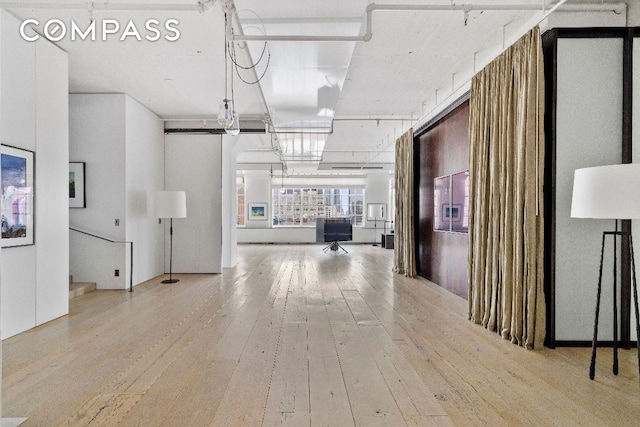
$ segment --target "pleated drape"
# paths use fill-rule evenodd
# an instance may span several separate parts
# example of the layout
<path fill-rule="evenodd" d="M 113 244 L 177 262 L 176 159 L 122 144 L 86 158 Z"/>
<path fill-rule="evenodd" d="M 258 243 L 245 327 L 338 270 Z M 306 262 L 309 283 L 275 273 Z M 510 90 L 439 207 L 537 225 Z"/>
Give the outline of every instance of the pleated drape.
<path fill-rule="evenodd" d="M 396 211 L 395 216 L 394 271 L 409 277 L 416 277 L 415 254 L 414 213 L 414 182 L 413 149 L 413 129 L 410 129 L 397 139 L 395 147 L 395 187 L 396 191 L 395 198 Z"/>
<path fill-rule="evenodd" d="M 545 310 L 543 285 L 544 227 L 542 190 L 544 162 L 544 85 L 543 60 L 540 33 L 535 27 L 473 78 L 470 97 L 470 178 L 469 247 L 469 319 L 501 334 L 506 339 L 530 349 L 543 345 L 545 329 Z"/>

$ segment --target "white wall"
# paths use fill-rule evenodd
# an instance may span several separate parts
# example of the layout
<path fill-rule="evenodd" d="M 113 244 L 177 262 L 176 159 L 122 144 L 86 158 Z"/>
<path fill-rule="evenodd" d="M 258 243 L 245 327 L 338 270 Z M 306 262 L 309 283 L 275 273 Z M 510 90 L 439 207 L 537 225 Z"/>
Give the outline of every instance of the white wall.
<path fill-rule="evenodd" d="M 122 94 L 70 94 L 69 98 L 70 102 L 70 145 L 69 150 L 70 161 L 86 163 L 85 179 L 86 201 L 86 208 L 74 208 L 70 210 L 70 220 L 72 225 L 114 239 L 123 240 L 125 236 L 125 227 L 115 226 L 114 219 L 125 220 L 125 179 L 126 175 L 125 148 L 126 130 L 125 114 L 126 96 Z"/>
<path fill-rule="evenodd" d="M 134 242 L 133 286 L 162 274 L 164 269 L 163 227 L 158 223 L 153 207 L 155 191 L 162 189 L 164 184 L 164 133 L 162 121 L 152 112 L 125 94 L 71 94 L 70 99 L 70 160 L 86 162 L 86 208 L 70 208 L 70 226 L 116 241 L 130 241 Z M 130 287 L 130 250 L 128 244 L 112 243 L 70 231 L 70 268 L 76 282 L 96 282 L 98 289 L 124 289 Z M 115 270 L 119 270 L 119 276 L 115 277 Z"/>
<path fill-rule="evenodd" d="M 125 230 L 126 240 L 134 242 L 133 284 L 137 284 L 162 274 L 164 270 L 164 231 L 155 214 L 155 192 L 164 188 L 164 129 L 162 120 L 156 115 L 133 99 L 127 96 L 126 101 L 126 201 Z"/>
<path fill-rule="evenodd" d="M 571 198 L 573 186 L 573 173 L 575 169 L 599 165 L 621 163 L 622 91 L 622 39 L 559 39 L 558 44 L 557 141 L 556 248 L 556 340 L 590 340 L 592 335 L 602 232 L 614 229 L 614 221 L 579 219 L 570 218 Z M 610 340 L 612 336 L 611 263 L 605 264 L 600 318 L 599 339 Z M 606 255 L 611 259 L 613 242 L 609 240 Z"/>
<path fill-rule="evenodd" d="M 3 10 L 0 14 L 0 136 L 2 143 L 34 151 L 36 160 L 35 209 L 35 245 L 24 247 L 2 249 L 2 267 L 1 306 L 2 326 L 1 337 L 6 338 L 68 313 L 68 165 L 67 54 L 47 42 L 29 43 L 19 38 L 19 21 Z"/>
<path fill-rule="evenodd" d="M 0 16 L 0 87 L 0 136 L 2 143 L 17 147 L 35 151 L 36 147 L 35 130 L 35 45 L 24 42 L 19 38 L 16 20 L 6 12 L 2 12 Z M 31 246 L 2 249 L 2 283 L 1 294 L 2 336 L 7 337 L 35 326 L 36 276 L 36 246 Z M 24 72 L 33 69 L 32 73 Z"/>
<path fill-rule="evenodd" d="M 264 228 L 260 229 L 256 228 L 242 228 L 238 227 L 238 243 L 312 243 L 316 241 L 316 229 L 309 227 L 296 227 L 274 228 Z"/>
<path fill-rule="evenodd" d="M 245 225 L 244 229 L 264 229 L 272 227 L 272 206 L 271 183 L 271 175 L 269 171 L 256 171 L 244 175 L 245 183 Z M 251 220 L 248 210 L 251 203 L 266 203 L 268 207 L 267 211 L 267 215 L 265 219 Z M 242 234 L 247 234 L 243 230 Z"/>
<path fill-rule="evenodd" d="M 234 267 L 237 262 L 237 234 L 236 230 L 237 214 L 237 192 L 236 169 L 236 153 L 234 153 L 234 148 L 236 141 L 236 137 L 226 136 L 222 135 L 222 186 L 223 193 L 222 208 L 222 267 L 227 268 Z"/>
<path fill-rule="evenodd" d="M 365 241 L 368 242 L 373 241 L 377 243 L 381 243 L 381 235 L 386 229 L 388 233 L 391 226 L 390 221 L 394 214 L 390 213 L 389 196 L 389 182 L 394 176 L 387 173 L 381 174 L 369 174 L 366 179 L 365 200 L 365 218 L 368 218 L 368 209 L 367 205 L 370 203 L 381 203 L 385 204 L 385 218 L 376 221 L 367 219 L 365 225 L 368 231 L 363 230 Z"/>
<path fill-rule="evenodd" d="M 126 237 L 125 229 L 126 207 L 126 95 L 122 94 L 70 94 L 69 99 L 70 130 L 69 149 L 69 161 L 86 162 L 85 176 L 86 208 L 71 208 L 69 214 L 69 226 L 77 228 L 115 241 L 124 241 Z M 99 289 L 124 289 L 126 285 L 126 274 L 127 266 L 126 257 L 127 247 L 122 244 L 114 244 L 70 231 L 70 271 L 77 282 L 95 282 Z M 121 273 L 118 278 L 113 275 L 117 268 Z M 120 226 L 115 226 L 115 219 L 120 220 Z"/>
<path fill-rule="evenodd" d="M 165 190 L 173 190 L 186 191 L 187 205 L 187 218 L 173 219 L 173 273 L 222 273 L 222 143 L 220 135 L 165 135 Z M 169 272 L 169 220 L 163 220 L 165 224 L 165 272 Z"/>
<path fill-rule="evenodd" d="M 39 40 L 36 44 L 36 155 L 36 174 L 38 181 L 36 185 L 36 259 L 37 263 L 36 278 L 36 326 L 68 313 L 69 303 L 68 293 L 69 259 L 69 244 L 68 233 L 69 215 L 68 198 L 69 186 L 68 182 L 69 160 L 68 149 L 69 137 L 68 90 L 68 63 L 67 54 L 45 40 Z"/>

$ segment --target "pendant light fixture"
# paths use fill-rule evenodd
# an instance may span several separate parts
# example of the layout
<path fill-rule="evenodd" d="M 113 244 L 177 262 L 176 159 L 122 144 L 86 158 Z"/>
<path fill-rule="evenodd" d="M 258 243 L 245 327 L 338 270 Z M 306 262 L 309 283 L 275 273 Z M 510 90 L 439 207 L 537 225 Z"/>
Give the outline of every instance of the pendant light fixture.
<path fill-rule="evenodd" d="M 234 118 L 233 115 L 233 100 L 228 98 L 227 89 L 228 85 L 227 76 L 228 72 L 227 61 L 227 42 L 226 31 L 225 33 L 225 97 L 221 102 L 219 107 L 218 120 L 219 124 L 224 126 L 225 128 L 233 123 Z M 226 19 L 226 13 L 225 15 L 225 21 Z"/>
<path fill-rule="evenodd" d="M 235 136 L 239 134 L 240 132 L 239 121 L 239 117 L 237 113 L 233 110 L 232 111 L 232 122 L 229 124 L 225 126 L 225 133 L 231 136 Z"/>
<path fill-rule="evenodd" d="M 225 11 L 225 34 L 224 39 L 225 45 L 224 49 L 225 59 L 225 96 L 219 105 L 218 121 L 220 125 L 224 126 L 225 133 L 232 136 L 238 135 L 240 133 L 239 122 L 239 117 L 235 111 L 234 107 L 233 80 L 233 70 L 231 73 L 231 91 L 232 95 L 230 100 L 228 96 L 228 74 L 229 70 L 228 63 L 228 46 L 227 33 L 228 33 L 230 24 L 227 18 L 227 14 Z"/>
<path fill-rule="evenodd" d="M 218 122 L 222 125 L 226 127 L 233 122 L 233 118 L 232 101 L 226 98 L 226 94 L 224 99 L 222 100 L 219 107 Z"/>

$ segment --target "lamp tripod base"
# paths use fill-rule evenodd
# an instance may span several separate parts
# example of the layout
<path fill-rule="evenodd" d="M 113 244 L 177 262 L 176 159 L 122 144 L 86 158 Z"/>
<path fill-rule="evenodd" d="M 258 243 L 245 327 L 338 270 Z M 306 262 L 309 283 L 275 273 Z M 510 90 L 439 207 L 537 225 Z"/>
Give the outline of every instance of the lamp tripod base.
<path fill-rule="evenodd" d="M 640 312 L 638 304 L 638 300 L 637 285 L 633 243 L 631 233 L 623 231 L 618 231 L 618 222 L 616 219 L 616 231 L 612 232 L 603 232 L 597 293 L 591 358 L 589 370 L 589 378 L 594 381 L 595 374 L 597 339 L 599 314 L 602 284 L 602 277 L 604 254 L 605 239 L 608 234 L 614 236 L 614 263 L 613 292 L 613 364 L 612 368 L 614 375 L 618 375 L 619 371 L 618 352 L 618 322 L 617 291 L 617 245 L 616 241 L 617 236 L 627 236 L 628 240 L 628 247 L 631 266 L 632 280 L 632 289 L 633 293 L 636 329 L 637 336 L 640 337 Z M 640 378 L 640 339 L 636 339 L 636 343 L 638 354 L 638 362 L 639 380 Z"/>
<path fill-rule="evenodd" d="M 165 280 L 164 280 L 160 283 L 167 284 L 176 283 L 180 281 L 179 279 L 167 279 Z"/>
<path fill-rule="evenodd" d="M 338 241 L 333 241 L 323 249 L 323 252 L 327 253 L 327 250 L 336 251 L 338 251 L 338 249 L 342 249 L 345 253 L 349 253 L 348 252 L 342 245 L 340 245 Z"/>

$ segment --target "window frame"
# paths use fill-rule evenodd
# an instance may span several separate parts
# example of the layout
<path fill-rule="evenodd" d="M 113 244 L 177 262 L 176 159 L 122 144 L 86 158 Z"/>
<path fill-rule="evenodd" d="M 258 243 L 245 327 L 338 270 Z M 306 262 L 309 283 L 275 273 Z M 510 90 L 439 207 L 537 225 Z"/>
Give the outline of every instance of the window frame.
<path fill-rule="evenodd" d="M 291 227 L 312 228 L 316 226 L 316 218 L 321 217 L 325 218 L 346 217 L 351 218 L 353 226 L 361 228 L 365 226 L 365 189 L 361 187 L 321 186 L 291 186 L 282 188 L 272 187 L 271 192 L 272 211 L 271 216 L 271 224 L 273 228 L 287 228 Z"/>

